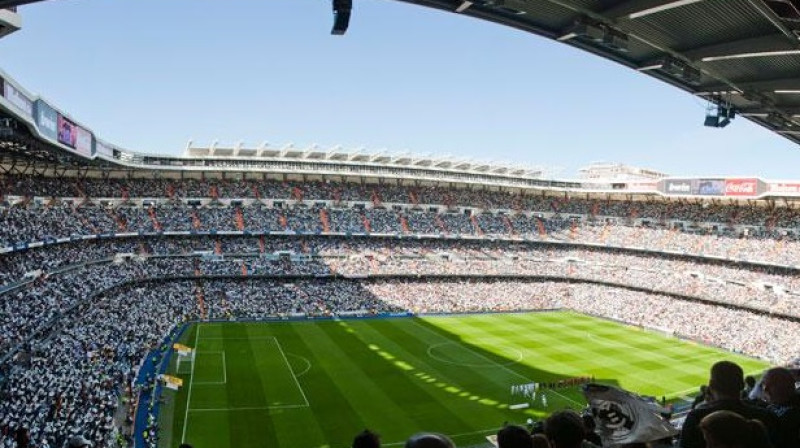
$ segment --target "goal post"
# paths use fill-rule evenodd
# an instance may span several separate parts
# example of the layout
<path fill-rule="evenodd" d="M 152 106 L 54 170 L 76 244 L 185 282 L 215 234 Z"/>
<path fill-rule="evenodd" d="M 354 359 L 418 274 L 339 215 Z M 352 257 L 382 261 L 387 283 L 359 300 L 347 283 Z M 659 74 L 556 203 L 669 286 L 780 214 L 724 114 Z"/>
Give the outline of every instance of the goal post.
<path fill-rule="evenodd" d="M 192 368 L 195 360 L 196 352 L 195 350 L 185 345 L 176 343 L 173 347 L 177 354 L 176 368 L 176 372 L 181 373 L 181 365 L 187 363 L 188 363 L 190 369 Z"/>

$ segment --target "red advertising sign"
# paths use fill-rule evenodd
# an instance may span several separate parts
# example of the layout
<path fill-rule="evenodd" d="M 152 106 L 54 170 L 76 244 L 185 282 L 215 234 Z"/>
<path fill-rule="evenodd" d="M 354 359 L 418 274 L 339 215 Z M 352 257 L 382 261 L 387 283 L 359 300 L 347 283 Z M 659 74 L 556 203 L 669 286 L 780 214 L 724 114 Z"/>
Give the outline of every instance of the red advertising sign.
<path fill-rule="evenodd" d="M 791 194 L 800 194 L 800 183 L 771 183 L 769 188 L 770 192 L 778 193 Z"/>
<path fill-rule="evenodd" d="M 747 179 L 726 179 L 725 184 L 725 195 L 728 196 L 751 197 L 757 196 L 758 192 L 758 180 L 754 178 Z"/>

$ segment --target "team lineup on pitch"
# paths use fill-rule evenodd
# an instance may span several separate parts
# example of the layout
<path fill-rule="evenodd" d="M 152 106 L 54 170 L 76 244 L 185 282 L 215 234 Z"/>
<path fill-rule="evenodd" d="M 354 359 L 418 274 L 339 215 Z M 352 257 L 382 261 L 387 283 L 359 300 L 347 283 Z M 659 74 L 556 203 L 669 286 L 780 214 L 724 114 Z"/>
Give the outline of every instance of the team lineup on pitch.
<path fill-rule="evenodd" d="M 302 448 L 347 446 L 353 434 L 367 427 L 381 433 L 386 446 L 400 446 L 407 434 L 424 429 L 448 434 L 460 444 L 478 444 L 506 422 L 524 423 L 528 418 L 539 420 L 553 411 L 566 408 L 581 409 L 586 403 L 577 386 L 545 388 L 524 399 L 512 393 L 512 386 L 529 383 L 557 385 L 563 379 L 593 376 L 597 382 L 621 386 L 646 395 L 676 399 L 693 391 L 702 383 L 710 365 L 721 359 L 734 359 L 751 372 L 767 366 L 762 362 L 651 332 L 569 312 L 542 312 L 523 314 L 487 314 L 414 318 L 363 319 L 258 323 L 205 323 L 193 325 L 181 338 L 196 350 L 194 362 L 172 363 L 172 372 L 185 380 L 183 389 L 165 392 L 166 409 L 161 415 L 167 431 L 161 442 L 164 447 L 181 441 L 202 447 L 292 446 Z M 523 408 L 514 405 L 527 400 Z"/>

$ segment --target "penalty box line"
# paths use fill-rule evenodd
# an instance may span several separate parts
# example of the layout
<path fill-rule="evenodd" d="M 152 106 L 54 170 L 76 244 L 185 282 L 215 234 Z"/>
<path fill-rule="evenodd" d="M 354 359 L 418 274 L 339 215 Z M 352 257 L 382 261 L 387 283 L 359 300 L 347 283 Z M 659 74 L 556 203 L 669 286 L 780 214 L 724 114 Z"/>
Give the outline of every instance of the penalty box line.
<path fill-rule="evenodd" d="M 190 408 L 187 401 L 187 417 L 189 412 L 216 412 L 239 411 L 250 411 L 280 409 L 292 409 L 309 408 L 310 404 L 304 390 L 299 382 L 277 337 L 270 337 L 244 338 L 233 338 L 238 339 L 273 340 L 278 349 L 303 399 L 304 403 L 300 404 L 270 405 L 265 406 L 245 407 L 207 408 Z M 227 384 L 227 369 L 226 365 L 225 350 L 221 351 L 198 351 L 197 354 L 221 354 L 223 362 L 223 382 L 193 382 L 193 374 L 190 380 L 190 395 L 193 385 L 218 385 Z M 219 338 L 199 337 L 199 326 L 196 341 L 196 347 L 200 340 L 215 340 L 232 339 L 230 338 Z M 194 361 L 192 364 L 192 370 L 194 370 Z M 186 420 L 183 427 L 185 432 Z"/>
<path fill-rule="evenodd" d="M 197 381 L 192 384 L 197 385 L 222 385 L 227 384 L 227 376 L 226 357 L 224 349 L 223 351 L 197 351 L 195 355 L 208 354 L 217 354 L 221 355 L 222 363 L 222 369 L 223 377 L 222 381 Z M 196 362 L 196 358 L 194 362 L 192 363 Z"/>

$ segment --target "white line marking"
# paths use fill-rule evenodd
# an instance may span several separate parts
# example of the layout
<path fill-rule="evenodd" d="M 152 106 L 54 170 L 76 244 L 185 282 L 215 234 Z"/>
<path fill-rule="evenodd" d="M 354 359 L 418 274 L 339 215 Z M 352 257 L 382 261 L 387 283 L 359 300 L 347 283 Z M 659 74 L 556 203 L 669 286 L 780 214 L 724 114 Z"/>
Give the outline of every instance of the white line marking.
<path fill-rule="evenodd" d="M 263 337 L 203 337 L 202 340 L 221 340 L 219 341 L 226 340 L 271 340 L 275 338 L 271 336 L 265 336 Z"/>
<path fill-rule="evenodd" d="M 306 364 L 306 368 L 301 372 L 297 374 L 296 375 L 298 379 L 300 377 L 307 373 L 311 369 L 312 365 L 310 361 L 306 358 L 302 356 L 291 353 L 287 353 L 287 355 L 301 360 L 305 362 Z"/>
<path fill-rule="evenodd" d="M 437 348 L 448 345 L 453 345 L 463 347 L 463 345 L 453 341 L 433 344 L 428 346 L 427 353 L 428 356 L 433 359 L 446 364 L 458 366 L 479 368 L 480 367 L 493 367 L 496 365 L 512 365 L 521 361 L 524 357 L 521 350 L 508 346 L 502 348 L 504 348 L 513 350 L 517 352 L 517 360 L 511 360 L 507 363 L 501 364 L 497 363 L 489 364 L 466 363 L 451 361 L 434 354 L 433 351 Z"/>
<path fill-rule="evenodd" d="M 528 382 L 534 382 L 534 381 L 511 369 L 504 365 L 498 363 L 475 351 L 465 344 L 461 344 L 465 349 L 473 352 L 477 356 L 489 362 L 494 364 L 498 367 Z M 563 395 L 551 389 L 546 390 L 568 401 L 582 407 L 584 404 Z M 417 321 L 412 319 L 412 322 L 419 327 L 443 339 L 448 339 L 438 333 L 422 325 Z"/>
<path fill-rule="evenodd" d="M 447 434 L 448 437 L 452 439 L 465 436 L 476 435 L 481 434 L 494 433 L 500 430 L 502 428 L 493 428 L 489 429 L 466 433 L 454 434 Z M 407 442 L 394 442 L 396 443 L 382 444 L 382 446 L 400 446 L 405 444 Z"/>
<path fill-rule="evenodd" d="M 191 374 L 189 387 L 186 405 L 186 409 L 183 429 L 181 443 L 185 443 L 186 439 L 186 433 L 188 425 L 188 419 L 192 390 L 192 386 L 194 378 L 194 371 L 196 362 L 196 352 L 193 356 Z M 198 345 L 201 326 L 197 324 L 195 343 L 194 348 L 196 349 Z"/>
<path fill-rule="evenodd" d="M 197 355 L 204 354 L 217 354 L 221 355 L 223 372 L 223 377 L 222 381 L 199 381 L 192 384 L 197 385 L 219 385 L 227 383 L 226 366 L 226 362 L 225 351 L 205 351 L 203 352 L 196 352 Z"/>
<path fill-rule="evenodd" d="M 227 375 L 226 358 L 225 351 L 222 351 L 223 371 L 223 383 L 226 384 L 227 384 Z"/>
<path fill-rule="evenodd" d="M 293 370 L 280 343 L 277 338 L 278 337 L 273 337 L 274 340 L 287 366 L 305 402 L 305 406 L 309 406 L 309 402 L 303 389 L 298 380 L 296 375 L 295 375 Z"/>
<path fill-rule="evenodd" d="M 307 408 L 310 406 L 306 404 L 291 404 L 287 405 L 278 405 L 255 407 L 245 407 L 223 408 L 198 408 L 189 410 L 192 412 L 216 412 L 239 411 L 267 410 L 276 409 L 292 409 Z"/>

